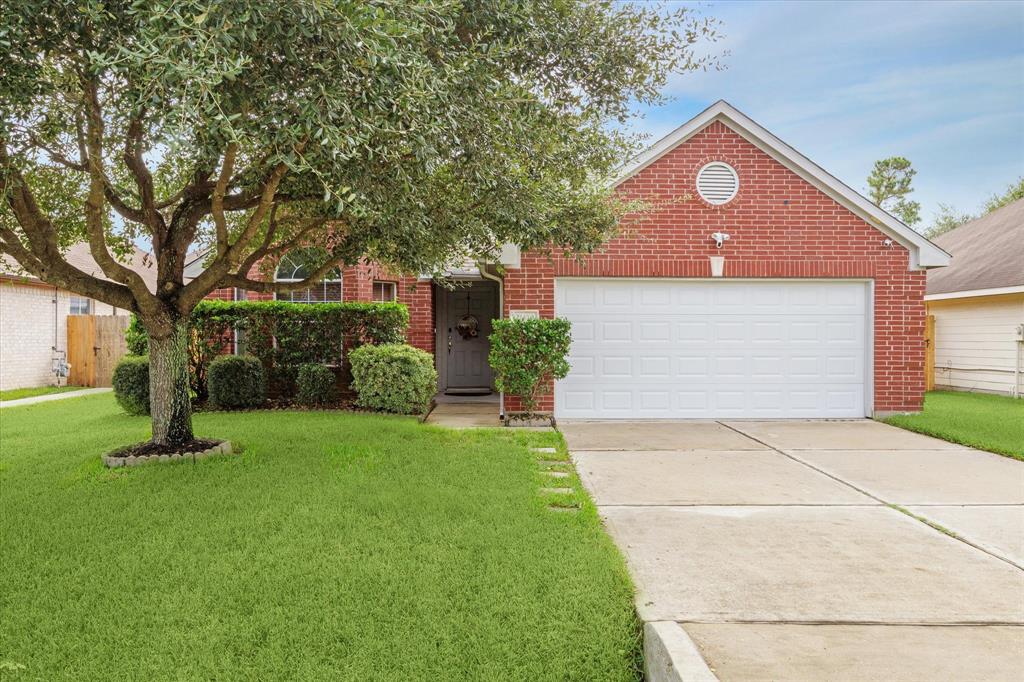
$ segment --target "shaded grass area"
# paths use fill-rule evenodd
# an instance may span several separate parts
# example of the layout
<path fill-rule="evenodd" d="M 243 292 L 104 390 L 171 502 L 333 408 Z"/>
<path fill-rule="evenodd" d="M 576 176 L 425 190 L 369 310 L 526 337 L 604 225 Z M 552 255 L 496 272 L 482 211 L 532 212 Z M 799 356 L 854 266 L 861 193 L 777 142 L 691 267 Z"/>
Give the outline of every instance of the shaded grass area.
<path fill-rule="evenodd" d="M 943 391 L 934 391 L 926 394 L 924 408 L 921 413 L 913 415 L 898 415 L 884 419 L 886 423 L 953 442 L 1024 460 L 1024 400 L 989 394 Z"/>
<path fill-rule="evenodd" d="M 550 512 L 540 492 L 539 457 L 528 446 L 556 446 L 562 459 L 566 450 L 558 434 L 498 430 L 452 431 L 421 425 L 413 419 L 325 412 L 204 413 L 196 416 L 197 436 L 228 438 L 243 449 L 242 456 L 107 470 L 99 463 L 102 452 L 147 437 L 148 420 L 122 415 L 110 394 L 4 410 L 0 419 L 0 613 L 0 674 L 6 679 L 639 680 L 640 633 L 625 566 L 584 494 L 580 513 Z"/>
<path fill-rule="evenodd" d="M 71 391 L 83 390 L 88 387 L 76 386 L 46 386 L 44 387 L 23 388 L 0 391 L 0 401 L 7 401 Z"/>

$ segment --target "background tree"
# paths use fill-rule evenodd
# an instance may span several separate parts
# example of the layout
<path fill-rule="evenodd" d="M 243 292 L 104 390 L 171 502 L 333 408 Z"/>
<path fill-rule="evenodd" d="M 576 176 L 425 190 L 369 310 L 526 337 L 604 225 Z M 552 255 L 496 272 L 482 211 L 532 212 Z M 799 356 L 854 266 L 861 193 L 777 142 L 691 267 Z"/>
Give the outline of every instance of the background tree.
<path fill-rule="evenodd" d="M 1008 185 L 1002 194 L 994 194 L 984 203 L 982 216 L 986 214 L 1020 199 L 1024 199 L 1024 177 L 1020 177 L 1015 182 Z"/>
<path fill-rule="evenodd" d="M 938 211 L 932 223 L 923 233 L 929 239 L 936 237 L 974 219 L 973 215 L 960 211 L 953 206 L 948 204 L 940 203 L 938 206 Z"/>
<path fill-rule="evenodd" d="M 890 157 L 875 162 L 874 168 L 867 179 L 869 190 L 869 197 L 875 204 L 896 216 L 910 227 L 920 221 L 920 204 L 907 198 L 913 192 L 912 179 L 916 173 L 910 161 L 903 157 Z"/>
<path fill-rule="evenodd" d="M 933 238 L 1009 204 L 1015 201 L 1024 199 L 1024 176 L 1015 182 L 1008 185 L 1001 194 L 992 194 L 983 204 L 979 215 L 961 212 L 951 205 L 940 203 L 938 212 L 931 225 L 924 233 L 926 237 Z"/>
<path fill-rule="evenodd" d="M 386 0 L 8 0 L 0 17 L 0 199 L 0 251 L 42 280 L 137 313 L 149 334 L 153 442 L 172 446 L 192 440 L 187 363 L 187 317 L 198 301 L 218 286 L 282 292 L 305 288 L 336 266 L 370 258 L 401 272 L 436 272 L 456 256 L 486 254 L 505 242 L 588 251 L 612 234 L 626 207 L 612 200 L 603 180 L 636 148 L 637 140 L 619 132 L 636 104 L 655 104 L 668 74 L 711 66 L 714 58 L 694 56 L 693 44 L 716 38 L 715 23 L 681 9 L 593 0 L 423 2 Z M 308 280 L 283 284 L 249 276 L 254 266 L 310 242 L 323 248 Z M 119 259 L 137 240 L 150 243 L 158 273 L 155 293 Z M 84 238 L 107 279 L 91 277 L 66 262 L 62 249 Z M 205 272 L 187 284 L 182 279 L 186 253 L 197 244 L 213 247 Z"/>

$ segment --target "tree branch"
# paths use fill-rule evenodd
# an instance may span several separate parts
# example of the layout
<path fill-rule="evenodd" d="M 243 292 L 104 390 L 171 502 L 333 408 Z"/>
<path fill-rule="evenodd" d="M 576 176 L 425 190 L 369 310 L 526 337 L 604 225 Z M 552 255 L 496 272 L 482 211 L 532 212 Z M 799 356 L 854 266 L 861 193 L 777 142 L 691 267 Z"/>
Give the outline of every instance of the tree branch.
<path fill-rule="evenodd" d="M 86 230 L 91 254 L 107 278 L 126 286 L 133 292 L 139 305 L 144 308 L 155 306 L 155 300 L 144 281 L 139 274 L 115 260 L 108 251 L 104 231 L 104 206 L 106 178 L 102 164 L 103 122 L 98 99 L 97 86 L 95 80 L 83 79 L 82 83 L 86 109 L 86 144 L 90 182 L 89 192 L 85 205 Z"/>
<path fill-rule="evenodd" d="M 209 291 L 218 286 L 222 286 L 221 281 L 242 261 L 247 249 L 276 200 L 277 189 L 288 170 L 288 166 L 281 161 L 273 170 L 261 189 L 258 201 L 255 205 L 240 236 L 226 250 L 219 252 L 210 266 L 183 288 L 178 299 L 179 310 L 191 310 Z M 295 151 L 300 153 L 305 144 L 305 139 L 296 145 Z"/>
<path fill-rule="evenodd" d="M 228 232 L 224 212 L 224 199 L 228 182 L 232 175 L 238 146 L 237 142 L 233 142 L 228 145 L 218 179 L 213 193 L 211 209 L 216 228 L 216 246 L 218 254 L 225 253 L 228 248 Z"/>
<path fill-rule="evenodd" d="M 307 288 L 322 281 L 324 277 L 341 264 L 342 257 L 334 257 L 329 259 L 305 279 L 294 282 L 277 282 L 270 280 L 253 280 L 241 274 L 234 274 L 226 276 L 223 281 L 226 285 L 264 293 L 286 293 Z"/>

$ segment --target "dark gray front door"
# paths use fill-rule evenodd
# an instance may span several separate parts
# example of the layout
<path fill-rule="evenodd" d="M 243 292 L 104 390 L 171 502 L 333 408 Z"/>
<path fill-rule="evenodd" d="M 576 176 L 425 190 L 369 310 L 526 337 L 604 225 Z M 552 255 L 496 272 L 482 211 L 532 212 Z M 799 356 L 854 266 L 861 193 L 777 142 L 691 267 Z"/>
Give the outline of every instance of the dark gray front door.
<path fill-rule="evenodd" d="M 439 311 L 439 352 L 443 355 L 442 362 L 438 362 L 441 375 L 442 390 L 449 393 L 486 393 L 492 391 L 493 375 L 488 360 L 490 346 L 488 338 L 492 330 L 491 322 L 497 315 L 498 305 L 497 284 L 492 282 L 483 281 L 461 286 L 453 290 L 439 290 L 444 303 Z"/>

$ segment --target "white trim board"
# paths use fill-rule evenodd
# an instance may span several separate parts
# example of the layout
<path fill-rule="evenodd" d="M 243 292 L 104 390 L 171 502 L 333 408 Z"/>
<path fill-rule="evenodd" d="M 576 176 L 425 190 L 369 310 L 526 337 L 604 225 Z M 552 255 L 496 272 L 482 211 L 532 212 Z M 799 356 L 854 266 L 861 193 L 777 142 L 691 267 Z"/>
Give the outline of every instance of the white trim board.
<path fill-rule="evenodd" d="M 984 289 L 966 290 L 953 292 L 924 295 L 924 301 L 933 301 L 966 298 L 1002 295 L 1024 293 L 1024 284 L 1019 286 L 1001 287 Z"/>
<path fill-rule="evenodd" d="M 846 185 L 725 101 L 720 100 L 657 142 L 624 167 L 611 185 L 617 186 L 645 168 L 713 122 L 719 121 L 865 221 L 908 249 L 910 253 L 910 270 L 949 266 L 951 255 Z"/>

